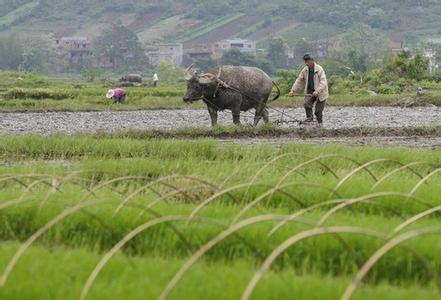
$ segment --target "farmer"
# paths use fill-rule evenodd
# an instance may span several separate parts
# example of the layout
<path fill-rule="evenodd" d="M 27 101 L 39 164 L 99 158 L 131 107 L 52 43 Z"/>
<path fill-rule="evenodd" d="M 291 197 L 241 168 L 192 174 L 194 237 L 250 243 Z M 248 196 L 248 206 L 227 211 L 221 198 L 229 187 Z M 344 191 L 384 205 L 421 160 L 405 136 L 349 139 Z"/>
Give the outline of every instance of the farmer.
<path fill-rule="evenodd" d="M 157 73 L 154 73 L 153 78 L 153 86 L 156 87 L 157 87 L 159 81 L 159 77 Z"/>
<path fill-rule="evenodd" d="M 123 104 L 125 103 L 126 94 L 127 94 L 125 90 L 120 88 L 115 88 L 117 89 L 111 89 L 107 92 L 106 97 L 108 99 L 113 99 L 114 101 L 114 103 L 118 103 Z"/>
<path fill-rule="evenodd" d="M 323 68 L 315 62 L 314 58 L 310 54 L 305 54 L 303 58 L 306 66 L 301 72 L 288 95 L 292 97 L 297 93 L 303 90 L 305 95 L 305 101 L 304 105 L 307 119 L 304 123 L 311 123 L 314 121 L 313 114 L 313 109 L 315 104 L 315 115 L 320 126 L 323 124 L 323 113 L 327 99 L 328 99 L 329 95 L 327 78 Z"/>

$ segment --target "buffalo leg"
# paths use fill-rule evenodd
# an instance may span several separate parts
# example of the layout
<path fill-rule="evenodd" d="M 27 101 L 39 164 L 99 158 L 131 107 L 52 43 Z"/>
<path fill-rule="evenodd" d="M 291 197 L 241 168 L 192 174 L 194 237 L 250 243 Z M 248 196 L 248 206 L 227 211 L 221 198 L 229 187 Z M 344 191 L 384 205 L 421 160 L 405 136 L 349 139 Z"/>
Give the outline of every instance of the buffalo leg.
<path fill-rule="evenodd" d="M 256 109 L 256 111 L 254 123 L 254 126 L 255 128 L 263 117 L 265 123 L 269 123 L 269 115 L 268 110 L 267 110 L 265 105 L 259 105 Z"/>
<path fill-rule="evenodd" d="M 263 119 L 266 124 L 270 123 L 269 122 L 269 114 L 268 109 L 265 108 L 263 111 Z"/>
<path fill-rule="evenodd" d="M 208 109 L 212 123 L 213 128 L 214 127 L 217 126 L 218 118 L 218 111 L 215 109 L 209 106 L 208 105 Z"/>
<path fill-rule="evenodd" d="M 261 117 L 260 113 L 257 113 L 257 111 L 255 116 L 254 123 L 254 127 L 258 127 L 257 126 L 259 123 L 262 117 Z"/>
<path fill-rule="evenodd" d="M 240 110 L 233 110 L 232 114 L 233 116 L 233 121 L 235 125 L 241 125 L 240 116 Z"/>
<path fill-rule="evenodd" d="M 241 100 L 238 99 L 238 101 L 236 101 L 232 109 L 232 111 L 233 121 L 235 125 L 241 125 L 240 117 L 241 113 Z"/>

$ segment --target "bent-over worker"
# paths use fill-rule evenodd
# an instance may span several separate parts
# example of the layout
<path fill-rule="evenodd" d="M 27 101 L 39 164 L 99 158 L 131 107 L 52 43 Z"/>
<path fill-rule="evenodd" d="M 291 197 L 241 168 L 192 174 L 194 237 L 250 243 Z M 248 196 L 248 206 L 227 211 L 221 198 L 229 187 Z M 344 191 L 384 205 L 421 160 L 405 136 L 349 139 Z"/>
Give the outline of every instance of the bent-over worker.
<path fill-rule="evenodd" d="M 116 103 L 124 104 L 125 102 L 126 97 L 127 93 L 124 89 L 120 88 L 115 88 L 117 89 L 111 89 L 107 92 L 106 97 L 108 99 L 113 99 L 115 104 Z"/>

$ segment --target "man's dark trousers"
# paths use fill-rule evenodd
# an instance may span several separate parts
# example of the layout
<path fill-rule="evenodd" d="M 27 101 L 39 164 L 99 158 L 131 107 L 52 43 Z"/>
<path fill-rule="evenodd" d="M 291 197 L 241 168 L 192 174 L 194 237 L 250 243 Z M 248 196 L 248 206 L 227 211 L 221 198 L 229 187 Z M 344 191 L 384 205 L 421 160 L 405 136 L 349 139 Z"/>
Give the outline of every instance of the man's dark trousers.
<path fill-rule="evenodd" d="M 321 101 L 316 97 L 306 97 L 304 106 L 306 111 L 307 119 L 312 121 L 313 119 L 313 110 L 315 104 L 315 115 L 319 124 L 323 124 L 323 112 L 325 108 L 326 102 L 327 101 Z"/>

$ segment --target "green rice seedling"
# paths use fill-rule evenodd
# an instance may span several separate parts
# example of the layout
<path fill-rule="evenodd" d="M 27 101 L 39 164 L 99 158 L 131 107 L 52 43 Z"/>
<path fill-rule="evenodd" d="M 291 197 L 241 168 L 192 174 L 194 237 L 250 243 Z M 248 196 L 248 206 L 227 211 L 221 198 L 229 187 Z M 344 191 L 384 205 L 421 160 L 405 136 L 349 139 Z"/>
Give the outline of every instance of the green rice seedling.
<path fill-rule="evenodd" d="M 77 300 L 88 276 L 100 259 L 102 255 L 82 249 L 71 250 L 60 248 L 48 249 L 34 246 L 14 274 L 12 279 L 5 288 L 0 290 L 0 298 L 14 300 L 30 298 L 40 300 L 51 298 L 56 299 Z M 164 259 L 159 256 L 149 257 L 133 257 L 128 260 L 123 254 L 117 254 L 105 267 L 95 282 L 87 299 L 156 299 L 172 274 L 184 261 L 177 259 Z M 239 299 L 248 281 L 257 270 L 253 264 L 240 260 L 232 264 L 203 262 L 194 266 L 189 274 L 171 295 L 169 299 L 181 299 L 188 296 L 194 299 L 212 299 L 216 300 Z M 339 299 L 350 281 L 349 277 L 322 276 L 318 274 L 308 274 L 300 275 L 291 269 L 279 272 L 271 271 L 265 274 L 265 279 L 257 287 L 252 299 L 287 299 L 293 296 L 300 300 L 321 299 Z M 354 299 L 389 299 L 398 300 L 435 299 L 440 296 L 434 286 L 421 287 L 412 283 L 402 288 L 383 283 L 376 285 L 367 285 L 354 295 Z M 0 248 L 0 265 L 3 259 L 15 251 L 18 245 L 14 243 L 10 243 Z"/>
<path fill-rule="evenodd" d="M 342 300 L 347 300 L 351 299 L 352 295 L 355 291 L 357 287 L 370 270 L 378 261 L 381 258 L 388 252 L 395 247 L 407 240 L 412 239 L 418 237 L 422 235 L 431 234 L 441 234 L 441 227 L 436 227 L 434 228 L 425 228 L 425 229 L 408 232 L 394 238 L 389 241 L 382 247 L 375 252 L 363 266 L 359 271 L 351 283 L 346 290 L 343 296 L 342 295 Z"/>
<path fill-rule="evenodd" d="M 0 137 L 0 153 L 3 163 L 0 167 L 0 263 L 1 280 L 0 299 L 28 298 L 33 292 L 35 299 L 57 298 L 69 287 L 69 298 L 117 299 L 121 294 L 131 298 L 179 298 L 248 299 L 251 295 L 257 299 L 288 298 L 295 294 L 299 299 L 324 298 L 337 299 L 347 291 L 357 299 L 421 299 L 437 297 L 441 270 L 440 246 L 438 233 L 440 213 L 439 184 L 441 151 L 369 147 L 285 145 L 281 147 L 228 145 L 211 140 L 187 141 L 85 135 L 68 137 Z M 35 277 L 36 270 L 45 275 L 46 283 Z M 319 289 L 328 279 L 333 288 Z M 205 291 L 200 289 L 201 277 L 205 283 Z M 356 289 L 361 281 L 366 284 L 363 289 Z M 43 290 L 55 292 L 48 296 Z M 154 271 L 151 264 L 159 264 Z"/>

